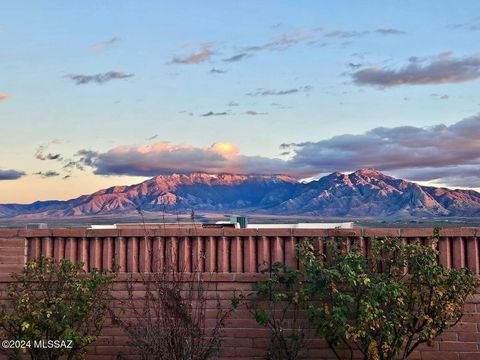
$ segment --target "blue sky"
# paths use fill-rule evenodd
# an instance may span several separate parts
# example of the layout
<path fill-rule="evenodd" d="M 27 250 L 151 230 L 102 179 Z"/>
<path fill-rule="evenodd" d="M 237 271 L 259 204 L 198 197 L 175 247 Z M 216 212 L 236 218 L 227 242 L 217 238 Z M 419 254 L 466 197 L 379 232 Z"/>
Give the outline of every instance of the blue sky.
<path fill-rule="evenodd" d="M 332 1 L 201 1 L 112 1 L 71 3 L 22 1 L 2 4 L 0 14 L 0 120 L 2 124 L 0 166 L 0 202 L 28 202 L 38 199 L 66 199 L 113 185 L 134 183 L 159 173 L 200 171 L 215 172 L 264 173 L 284 172 L 303 179 L 337 170 L 352 171 L 359 167 L 375 167 L 393 175 L 432 184 L 468 188 L 480 188 L 480 145 L 475 137 L 480 130 L 480 50 L 477 44 L 480 33 L 480 4 L 476 1 L 421 1 Z M 375 128 L 387 128 L 389 136 Z"/>

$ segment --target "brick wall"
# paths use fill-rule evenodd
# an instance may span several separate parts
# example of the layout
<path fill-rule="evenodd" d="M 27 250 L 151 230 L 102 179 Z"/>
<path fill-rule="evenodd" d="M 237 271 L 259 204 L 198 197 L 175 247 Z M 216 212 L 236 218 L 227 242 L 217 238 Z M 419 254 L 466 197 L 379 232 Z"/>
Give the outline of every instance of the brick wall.
<path fill-rule="evenodd" d="M 26 260 L 27 254 L 27 239 L 24 237 L 18 237 L 16 231 L 10 231 L 0 230 L 0 274 L 7 274 L 13 272 L 21 271 Z"/>
<path fill-rule="evenodd" d="M 397 236 L 406 242 L 420 242 L 428 246 L 434 229 L 361 229 L 335 231 L 329 230 L 295 229 L 186 229 L 149 229 L 146 240 L 144 229 L 101 230 L 69 229 L 17 230 L 0 230 L 0 289 L 4 289 L 9 280 L 8 272 L 21 270 L 25 261 L 43 254 L 50 256 L 84 262 L 86 270 L 93 268 L 110 268 L 113 260 L 119 265 L 121 273 L 114 287 L 115 298 L 120 299 L 126 296 L 125 273 L 147 272 L 161 269 L 164 261 L 179 269 L 200 269 L 208 278 L 209 296 L 213 299 L 220 298 L 224 307 L 229 306 L 234 290 L 248 291 L 256 281 L 263 276 L 259 274 L 264 262 L 282 261 L 298 267 L 294 249 L 296 244 L 306 238 L 318 238 L 321 247 L 324 238 L 344 236 L 350 244 L 357 241 L 368 255 L 372 238 L 382 236 Z M 423 346 L 410 358 L 423 360 L 444 359 L 466 360 L 480 359 L 480 297 L 478 293 L 467 305 L 464 320 L 436 341 L 433 348 Z M 222 351 L 222 358 L 251 359 L 261 359 L 265 354 L 268 343 L 268 331 L 258 326 L 245 309 L 238 309 L 228 321 Z M 467 267 L 478 274 L 480 269 L 478 229 L 474 228 L 441 229 L 439 246 L 441 253 L 440 261 L 447 267 Z M 120 353 L 129 358 L 135 359 L 133 351 L 127 345 L 128 339 L 117 326 L 107 323 L 102 335 L 89 350 L 89 359 L 113 359 Z M 313 340 L 309 347 L 309 359 L 334 359 L 333 355 L 322 340 Z M 208 316 L 215 316 L 213 300 Z"/>

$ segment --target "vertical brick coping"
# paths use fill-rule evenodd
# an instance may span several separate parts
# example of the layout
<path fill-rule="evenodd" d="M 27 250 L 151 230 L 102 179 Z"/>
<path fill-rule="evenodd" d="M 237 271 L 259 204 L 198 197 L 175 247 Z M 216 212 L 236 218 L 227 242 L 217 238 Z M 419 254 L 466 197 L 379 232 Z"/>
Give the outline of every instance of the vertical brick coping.
<path fill-rule="evenodd" d="M 383 229 L 377 228 L 355 228 L 351 230 L 299 229 L 200 229 L 189 228 L 169 229 L 147 229 L 147 235 L 143 228 L 118 230 L 56 229 L 22 230 L 16 229 L 0 229 L 0 274 L 20 270 L 25 261 L 43 255 L 83 262 L 87 271 L 96 268 L 109 269 L 115 261 L 121 272 L 148 272 L 161 269 L 164 261 L 168 261 L 176 268 L 188 271 L 194 269 L 207 272 L 226 273 L 258 273 L 264 264 L 279 261 L 298 267 L 294 245 L 306 238 L 318 238 L 321 243 L 323 238 L 342 237 L 347 239 L 349 245 L 358 242 L 367 254 L 373 237 L 392 236 L 398 237 L 407 243 L 419 241 L 427 245 L 433 234 L 434 229 L 430 228 Z M 440 229 L 439 247 L 441 263 L 450 268 L 467 267 L 476 273 L 480 273 L 480 245 L 477 236 L 478 228 Z"/>

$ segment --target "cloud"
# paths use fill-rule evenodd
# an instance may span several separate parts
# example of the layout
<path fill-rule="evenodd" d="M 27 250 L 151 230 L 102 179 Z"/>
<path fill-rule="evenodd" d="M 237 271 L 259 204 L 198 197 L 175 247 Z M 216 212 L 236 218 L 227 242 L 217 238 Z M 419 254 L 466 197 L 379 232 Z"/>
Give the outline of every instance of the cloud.
<path fill-rule="evenodd" d="M 275 102 L 273 102 L 269 105 L 278 109 L 290 109 L 293 107 L 289 106 L 283 105 L 279 103 Z"/>
<path fill-rule="evenodd" d="M 50 146 L 54 144 L 60 144 L 62 140 L 55 139 L 44 145 L 38 147 L 35 153 L 35 158 L 43 161 L 50 160 L 60 162 L 65 176 L 68 175 L 69 178 L 73 170 L 77 170 L 84 171 L 86 166 L 90 166 L 93 158 L 97 153 L 90 150 L 80 150 L 71 158 L 65 158 L 59 153 L 53 153 L 47 151 Z M 43 172 L 40 171 L 33 174 L 38 175 L 44 178 L 52 177 L 61 175 L 55 171 L 51 171 Z"/>
<path fill-rule="evenodd" d="M 147 146 L 140 147 L 134 146 L 120 146 L 103 153 L 98 154 L 92 164 L 95 174 L 104 175 L 119 175 L 152 176 L 175 173 L 189 173 L 196 172 L 219 173 L 258 174 L 285 173 L 288 169 L 284 166 L 286 161 L 258 156 L 249 156 L 241 155 L 237 145 L 229 143 L 215 143 L 206 148 L 195 147 L 187 144 L 172 144 L 168 142 L 160 142 Z"/>
<path fill-rule="evenodd" d="M 98 156 L 98 152 L 90 150 L 81 149 L 74 155 L 79 158 L 79 162 L 87 166 L 91 166 L 93 163 L 94 159 Z"/>
<path fill-rule="evenodd" d="M 66 161 L 63 167 L 62 167 L 65 171 L 70 173 L 73 169 L 78 169 L 76 170 L 84 171 L 85 169 L 82 162 L 80 161 L 76 161 L 71 159 Z"/>
<path fill-rule="evenodd" d="M 261 88 L 256 89 L 256 91 L 247 93 L 246 95 L 249 96 L 275 96 L 288 95 L 302 92 L 309 93 L 313 88 L 312 86 L 308 85 L 306 85 L 306 86 L 295 88 L 280 90 L 265 89 Z"/>
<path fill-rule="evenodd" d="M 182 110 L 178 112 L 182 114 L 187 114 L 189 116 L 193 116 L 194 114 L 193 112 L 185 110 Z"/>
<path fill-rule="evenodd" d="M 291 33 L 283 34 L 275 38 L 270 41 L 255 45 L 246 46 L 242 48 L 235 54 L 222 60 L 225 62 L 236 62 L 247 59 L 257 53 L 265 51 L 284 51 L 293 46 L 310 41 L 314 33 L 320 30 L 318 27 L 314 29 L 301 29 Z"/>
<path fill-rule="evenodd" d="M 370 33 L 369 31 L 345 31 L 338 30 L 330 32 L 329 32 L 324 35 L 325 37 L 336 38 L 343 38 L 343 39 L 347 38 L 362 37 Z"/>
<path fill-rule="evenodd" d="M 348 67 L 352 69 L 352 70 L 356 70 L 360 68 L 361 66 L 362 68 L 362 64 L 360 63 L 354 63 L 350 62 L 349 64 L 348 62 Z"/>
<path fill-rule="evenodd" d="M 18 179 L 22 177 L 27 174 L 25 172 L 11 169 L 9 170 L 4 170 L 0 169 L 0 181 L 5 180 L 14 180 Z"/>
<path fill-rule="evenodd" d="M 91 83 L 102 84 L 106 83 L 112 80 L 129 78 L 135 76 L 131 72 L 130 74 L 122 72 L 116 71 L 109 71 L 111 72 L 102 73 L 91 75 L 84 75 L 80 74 L 72 75 L 68 75 L 67 77 L 74 81 L 78 85 L 83 85 Z"/>
<path fill-rule="evenodd" d="M 379 28 L 372 31 L 367 30 L 357 31 L 349 31 L 337 30 L 326 33 L 324 37 L 329 38 L 350 39 L 363 37 L 372 34 L 372 33 L 386 36 L 391 35 L 401 35 L 406 33 L 401 30 L 393 28 Z"/>
<path fill-rule="evenodd" d="M 243 113 L 246 115 L 254 116 L 261 115 L 266 115 L 269 113 L 263 112 L 258 112 L 250 110 Z"/>
<path fill-rule="evenodd" d="M 229 113 L 227 112 L 217 112 L 209 111 L 209 112 L 199 115 L 203 117 L 218 116 L 222 116 L 229 115 Z"/>
<path fill-rule="evenodd" d="M 284 34 L 273 40 L 259 45 L 245 47 L 244 50 L 246 52 L 255 52 L 268 50 L 273 51 L 281 51 L 285 50 L 291 46 L 302 42 L 309 37 L 304 31 L 298 31 L 291 34 Z"/>
<path fill-rule="evenodd" d="M 442 94 L 432 93 L 431 96 L 438 99 L 442 100 L 446 100 L 449 99 L 449 96 L 445 94 L 441 95 Z"/>
<path fill-rule="evenodd" d="M 358 85 L 368 85 L 382 88 L 403 85 L 417 85 L 434 84 L 457 83 L 469 81 L 480 78 L 480 56 L 472 56 L 459 59 L 451 57 L 451 53 L 447 52 L 428 59 L 422 59 L 415 57 L 410 58 L 407 65 L 397 70 L 393 69 L 374 67 L 367 68 L 359 70 L 351 74 L 353 81 Z"/>
<path fill-rule="evenodd" d="M 392 28 L 378 28 L 380 29 L 376 29 L 375 32 L 376 33 L 383 35 L 400 35 L 405 34 L 405 32 L 401 30 Z"/>
<path fill-rule="evenodd" d="M 253 56 L 258 53 L 269 51 L 269 52 L 278 51 L 284 51 L 292 47 L 300 45 L 306 45 L 312 47 L 325 47 L 327 44 L 318 33 L 323 29 L 318 27 L 316 28 L 305 28 L 289 33 L 283 34 L 269 41 L 255 45 L 246 46 L 239 48 L 236 53 L 223 59 L 224 62 L 236 62 L 241 61 Z M 378 34 L 386 36 L 391 35 L 399 35 L 404 34 L 404 31 L 393 28 L 379 28 L 374 30 L 350 31 L 337 30 L 328 32 L 323 34 L 323 38 L 340 39 L 351 39 L 358 38 L 373 34 Z M 352 42 L 350 41 L 345 41 L 340 45 L 347 48 Z"/>
<path fill-rule="evenodd" d="M 73 169 L 84 171 L 86 166 L 91 167 L 95 158 L 98 156 L 98 152 L 90 150 L 82 149 L 74 153 L 74 159 L 69 159 L 64 162 L 63 170 L 69 173 L 71 173 Z"/>
<path fill-rule="evenodd" d="M 480 31 L 480 17 L 477 17 L 465 23 L 461 23 L 451 24 L 447 25 L 447 28 L 455 30 L 461 30 L 476 31 Z"/>
<path fill-rule="evenodd" d="M 208 72 L 215 74 L 224 74 L 228 72 L 225 70 L 214 68 L 213 68 Z"/>
<path fill-rule="evenodd" d="M 237 155 L 240 151 L 238 146 L 236 144 L 228 143 L 222 143 L 219 142 L 212 144 L 212 146 L 208 149 L 216 153 L 226 156 L 230 156 Z"/>
<path fill-rule="evenodd" d="M 12 97 L 10 95 L 6 93 L 1 93 L 0 91 L 0 101 L 9 99 L 10 98 Z"/>
<path fill-rule="evenodd" d="M 224 59 L 221 61 L 228 62 L 237 62 L 247 58 L 251 56 L 250 54 L 246 53 L 240 53 Z"/>
<path fill-rule="evenodd" d="M 55 171 L 50 170 L 45 172 L 40 171 L 33 174 L 36 175 L 37 175 L 43 178 L 47 178 L 56 177 L 60 175 L 59 173 Z"/>
<path fill-rule="evenodd" d="M 158 134 L 155 134 L 145 139 L 148 141 L 150 141 L 155 139 L 158 138 Z"/>
<path fill-rule="evenodd" d="M 239 106 L 239 103 L 232 101 L 231 101 L 226 105 L 230 107 Z"/>
<path fill-rule="evenodd" d="M 480 114 L 462 120 L 450 125 L 439 124 L 431 127 L 400 126 L 396 127 L 377 127 L 360 134 L 344 134 L 321 140 L 298 143 L 286 143 L 280 145 L 281 155 L 289 157 L 285 159 L 271 157 L 243 155 L 236 144 L 217 142 L 208 147 L 198 147 L 188 144 L 173 144 L 169 142 L 160 142 L 145 146 L 122 145 L 101 153 L 82 150 L 82 164 L 93 168 L 95 174 L 108 175 L 156 176 L 162 174 L 200 172 L 215 173 L 262 174 L 284 174 L 302 178 L 312 177 L 335 171 L 351 171 L 362 168 L 376 168 L 406 179 L 417 181 L 433 181 L 440 184 L 468 187 L 480 186 Z"/>
<path fill-rule="evenodd" d="M 115 44 L 121 41 L 122 40 L 118 37 L 113 37 L 109 39 L 108 40 L 94 43 L 91 46 L 90 44 L 89 50 L 92 52 L 100 52 L 105 50 L 109 48 Z"/>
<path fill-rule="evenodd" d="M 453 166 L 438 167 L 430 168 L 432 167 L 418 168 L 402 171 L 399 175 L 409 180 L 430 182 L 439 185 L 443 185 L 451 187 L 465 187 L 469 188 L 476 187 L 480 187 L 480 169 L 478 165 L 451 165 Z"/>
<path fill-rule="evenodd" d="M 40 145 L 37 149 L 35 153 L 35 158 L 39 160 L 45 161 L 46 160 L 52 160 L 61 161 L 64 159 L 63 158 L 60 153 L 52 153 L 50 152 L 46 153 L 47 149 L 53 144 L 59 144 L 61 140 L 55 139 L 46 144 L 47 145 Z"/>
<path fill-rule="evenodd" d="M 418 173 L 423 169 L 440 169 L 448 167 L 465 166 L 475 166 L 480 169 L 480 114 L 460 121 L 452 125 L 448 126 L 441 124 L 431 127 L 425 127 L 403 126 L 390 128 L 378 127 L 359 135 L 346 134 L 315 142 L 307 142 L 295 144 L 281 144 L 281 150 L 293 150 L 294 154 L 289 163 L 292 169 L 300 169 L 309 173 L 321 173 L 333 171 L 346 171 L 369 167 L 385 170 L 396 171 L 400 174 L 412 174 L 414 169 Z M 462 177 L 461 167 L 456 176 Z"/>
<path fill-rule="evenodd" d="M 296 88 L 291 88 L 293 89 L 279 90 L 273 90 L 257 89 L 257 91 L 248 93 L 245 95 L 252 96 L 270 96 L 275 95 L 273 96 L 283 95 L 287 95 L 291 94 L 298 93 L 300 90 Z"/>
<path fill-rule="evenodd" d="M 183 57 L 175 57 L 166 64 L 185 64 L 183 65 L 199 64 L 204 62 L 210 59 L 214 53 L 211 49 L 212 45 L 208 43 L 202 45 L 201 49 L 197 52 L 187 55 Z"/>
<path fill-rule="evenodd" d="M 57 154 L 50 153 L 43 155 L 45 154 L 41 154 L 37 153 L 36 156 L 37 159 L 42 160 L 62 160 L 61 154 L 57 153 Z"/>

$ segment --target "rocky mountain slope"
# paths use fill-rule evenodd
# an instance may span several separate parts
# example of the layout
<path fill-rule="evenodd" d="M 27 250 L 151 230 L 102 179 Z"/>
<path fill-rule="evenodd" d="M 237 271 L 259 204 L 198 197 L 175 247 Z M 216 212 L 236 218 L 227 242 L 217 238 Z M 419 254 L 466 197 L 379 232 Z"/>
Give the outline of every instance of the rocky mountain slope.
<path fill-rule="evenodd" d="M 0 205 L 0 217 L 64 217 L 68 216 L 122 214 L 135 212 L 137 208 L 147 211 L 188 212 L 192 209 L 202 212 L 240 212 L 291 215 L 299 215 L 369 217 L 393 217 L 480 216 L 480 193 L 469 190 L 458 190 L 421 186 L 415 183 L 391 177 L 373 169 L 362 169 L 350 174 L 344 174 L 337 172 L 308 183 L 302 183 L 291 177 L 278 175 L 270 176 L 220 174 L 216 175 L 201 173 L 186 175 L 174 174 L 166 176 L 158 176 L 138 184 L 129 186 L 116 186 L 74 199 L 65 201 L 41 201 L 26 205 L 14 204 Z"/>

